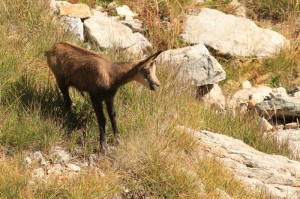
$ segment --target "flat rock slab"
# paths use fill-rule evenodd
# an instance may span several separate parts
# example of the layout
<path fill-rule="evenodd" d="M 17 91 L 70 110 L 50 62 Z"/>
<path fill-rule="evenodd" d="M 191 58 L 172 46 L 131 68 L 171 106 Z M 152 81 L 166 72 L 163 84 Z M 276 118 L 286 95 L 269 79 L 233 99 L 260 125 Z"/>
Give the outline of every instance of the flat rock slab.
<path fill-rule="evenodd" d="M 102 48 L 108 48 L 127 49 L 129 48 L 139 50 L 143 50 L 148 47 L 152 47 L 151 43 L 140 33 L 133 33 L 131 29 L 125 25 L 118 22 L 112 18 L 106 16 L 100 13 L 98 13 L 88 19 L 84 21 L 84 24 L 86 36 L 89 40 L 97 45 Z"/>
<path fill-rule="evenodd" d="M 269 57 L 278 54 L 288 42 L 285 37 L 278 33 L 269 29 L 260 28 L 252 21 L 248 19 L 224 13 L 213 9 L 203 8 L 197 16 L 189 15 L 184 26 L 184 31 L 182 35 L 183 39 L 187 42 L 193 44 L 203 43 L 218 51 L 223 54 L 228 54 L 234 56 L 246 56 Z"/>
<path fill-rule="evenodd" d="M 89 6 L 85 4 L 72 4 L 68 5 L 65 5 L 60 7 L 60 15 L 62 15 L 77 18 L 87 18 L 92 16 Z"/>
<path fill-rule="evenodd" d="M 295 97 L 283 96 L 281 97 L 274 97 L 270 99 L 268 99 L 256 104 L 255 107 L 259 112 L 275 117 L 280 118 L 291 119 L 296 118 L 300 118 L 300 103 L 299 99 Z"/>
<path fill-rule="evenodd" d="M 227 136 L 206 131 L 195 131 L 186 129 L 188 132 L 201 141 L 203 147 L 206 154 L 212 155 L 225 164 L 230 171 L 239 179 L 250 188 L 257 192 L 258 191 L 263 190 L 272 195 L 272 198 L 300 198 L 300 162 L 288 159 L 289 158 L 283 156 L 266 154 L 256 150 L 240 140 L 232 138 Z"/>
<path fill-rule="evenodd" d="M 159 55 L 160 56 L 156 59 L 158 63 L 162 63 L 174 68 L 176 70 L 178 70 L 180 78 L 181 78 L 185 81 L 192 81 L 195 85 L 200 86 L 211 84 L 215 84 L 225 79 L 226 78 L 226 74 L 222 67 L 214 57 L 212 57 L 206 47 L 202 44 L 198 44 L 198 45 L 181 48 L 180 49 L 168 50 Z"/>

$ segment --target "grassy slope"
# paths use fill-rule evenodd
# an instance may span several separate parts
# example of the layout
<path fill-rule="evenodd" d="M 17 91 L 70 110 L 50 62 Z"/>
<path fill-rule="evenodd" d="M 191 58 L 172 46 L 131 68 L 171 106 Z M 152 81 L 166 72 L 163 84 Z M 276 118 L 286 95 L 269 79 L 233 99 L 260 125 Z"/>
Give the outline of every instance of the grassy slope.
<path fill-rule="evenodd" d="M 0 31 L 0 45 L 0 139 L 1 159 L 6 161 L 0 161 L 0 198 L 98 198 L 109 197 L 122 191 L 124 186 L 135 192 L 146 191 L 154 197 L 181 198 L 217 198 L 216 188 L 222 189 L 236 198 L 248 198 L 261 196 L 250 196 L 242 185 L 236 182 L 220 163 L 208 157 L 200 158 L 198 154 L 199 144 L 188 136 L 177 131 L 175 127 L 181 125 L 196 129 L 206 129 L 230 135 L 241 139 L 258 149 L 270 153 L 287 154 L 287 150 L 283 150 L 272 140 L 262 139 L 252 118 L 244 117 L 238 117 L 232 120 L 230 115 L 221 116 L 206 108 L 194 99 L 193 90 L 175 81 L 169 69 L 161 68 L 159 76 L 162 84 L 161 88 L 155 92 L 151 92 L 133 83 L 123 87 L 117 95 L 116 104 L 119 126 L 124 139 L 124 144 L 116 149 L 113 154 L 117 159 L 112 163 L 104 158 L 101 164 L 105 177 L 100 177 L 91 171 L 80 175 L 77 180 L 67 181 L 54 180 L 47 184 L 42 183 L 35 186 L 30 186 L 29 180 L 31 168 L 25 168 L 22 162 L 24 150 L 41 150 L 45 152 L 59 143 L 66 146 L 72 151 L 74 147 L 78 146 L 82 148 L 85 155 L 98 150 L 97 126 L 88 98 L 80 96 L 75 90 L 71 93 L 77 107 L 76 114 L 68 115 L 63 110 L 63 102 L 55 85 L 54 80 L 47 67 L 43 52 L 57 41 L 72 41 L 72 37 L 64 33 L 62 29 L 51 21 L 47 4 L 41 0 L 3 0 L 2 4 L 5 9 L 0 9 Z M 116 53 L 106 52 L 116 60 L 129 59 L 120 52 Z M 111 129 L 109 124 L 107 132 L 112 146 Z M 199 182 L 205 184 L 205 193 L 201 192 Z"/>

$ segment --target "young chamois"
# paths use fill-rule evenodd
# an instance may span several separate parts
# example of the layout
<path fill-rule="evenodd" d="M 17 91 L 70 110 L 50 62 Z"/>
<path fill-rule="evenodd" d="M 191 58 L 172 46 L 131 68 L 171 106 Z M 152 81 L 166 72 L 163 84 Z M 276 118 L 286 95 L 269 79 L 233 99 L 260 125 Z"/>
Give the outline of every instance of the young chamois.
<path fill-rule="evenodd" d="M 101 151 L 105 154 L 107 151 L 108 147 L 105 135 L 105 130 L 106 120 L 103 111 L 103 100 L 105 103 L 112 126 L 113 132 L 116 138 L 117 142 L 121 142 L 116 120 L 116 115 L 114 107 L 114 98 L 119 87 L 134 80 L 154 91 L 160 84 L 156 76 L 156 69 L 155 58 L 162 52 L 160 51 L 142 60 L 130 62 L 115 62 L 106 56 L 98 54 L 70 44 L 62 42 L 56 44 L 49 50 L 45 53 L 49 67 L 54 74 L 58 87 L 63 95 L 67 110 L 72 112 L 72 102 L 69 93 L 69 87 L 73 86 L 81 92 L 85 91 L 85 92 L 89 93 L 94 111 L 95 111 L 98 123 L 100 134 L 100 139 Z"/>

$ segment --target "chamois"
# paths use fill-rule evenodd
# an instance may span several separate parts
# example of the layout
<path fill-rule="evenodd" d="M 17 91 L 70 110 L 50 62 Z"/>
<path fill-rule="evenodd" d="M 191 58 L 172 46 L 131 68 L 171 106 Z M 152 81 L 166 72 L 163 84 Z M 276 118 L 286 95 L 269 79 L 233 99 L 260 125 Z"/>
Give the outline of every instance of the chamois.
<path fill-rule="evenodd" d="M 48 64 L 55 77 L 58 86 L 63 96 L 66 106 L 67 111 L 72 111 L 72 102 L 69 93 L 69 88 L 70 86 L 74 87 L 81 92 L 85 91 L 90 95 L 92 106 L 96 114 L 100 133 L 100 141 L 101 151 L 106 154 L 108 147 L 105 134 L 106 119 L 103 112 L 103 101 L 105 102 L 107 110 L 111 123 L 114 135 L 115 135 L 117 142 L 120 142 L 120 137 L 117 125 L 114 104 L 114 97 L 119 87 L 134 80 L 154 91 L 160 84 L 156 76 L 156 68 L 155 59 L 161 52 L 160 50 L 147 58 L 131 62 L 115 62 L 105 55 L 98 54 L 65 42 L 60 42 L 56 44 L 49 50 L 45 52 Z"/>

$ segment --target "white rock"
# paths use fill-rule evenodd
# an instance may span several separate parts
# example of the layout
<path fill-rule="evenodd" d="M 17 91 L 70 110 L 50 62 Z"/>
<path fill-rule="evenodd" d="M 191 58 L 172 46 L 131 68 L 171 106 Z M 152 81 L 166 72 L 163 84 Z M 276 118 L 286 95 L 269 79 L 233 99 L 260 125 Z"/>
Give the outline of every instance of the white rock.
<path fill-rule="evenodd" d="M 72 171 L 78 172 L 82 169 L 80 167 L 74 164 L 68 163 L 70 164 L 66 164 L 67 168 Z"/>
<path fill-rule="evenodd" d="M 124 6 L 118 7 L 117 6 L 116 10 L 119 16 L 125 16 L 127 20 L 128 19 L 132 19 L 135 15 L 136 17 L 136 14 L 132 12 L 128 6 L 126 5 L 122 5 Z"/>
<path fill-rule="evenodd" d="M 68 162 L 69 162 L 70 158 L 70 157 L 69 153 L 64 150 L 60 147 L 55 147 L 54 152 L 52 155 L 52 160 L 56 162 L 56 161 L 60 163 L 64 163 L 64 164 Z"/>
<path fill-rule="evenodd" d="M 285 37 L 278 33 L 268 29 L 259 28 L 255 23 L 248 19 L 234 16 L 235 15 L 225 14 L 217 10 L 202 8 L 201 12 L 196 16 L 188 16 L 184 28 L 184 33 L 181 35 L 186 42 L 193 44 L 203 43 L 224 54 L 228 54 L 234 56 L 246 56 L 269 57 L 279 53 L 284 47 L 284 46 L 289 44 Z"/>
<path fill-rule="evenodd" d="M 52 174 L 51 173 L 58 175 L 61 174 L 62 167 L 61 164 L 55 164 L 52 168 L 48 169 L 48 174 Z"/>
<path fill-rule="evenodd" d="M 133 32 L 134 34 L 135 32 L 144 33 L 145 31 L 145 29 L 143 27 L 142 21 L 141 23 L 138 19 L 134 19 L 130 20 L 124 20 L 119 22 L 125 25 L 130 28 Z"/>
<path fill-rule="evenodd" d="M 273 129 L 273 127 L 265 118 L 261 117 L 260 118 L 259 116 L 258 121 L 259 126 L 261 126 L 263 131 L 269 131 Z"/>
<path fill-rule="evenodd" d="M 222 91 L 218 84 L 214 84 L 212 90 L 211 88 L 210 92 L 203 96 L 202 99 L 206 104 L 214 105 L 215 106 L 222 110 L 225 110 L 225 106 L 226 102 L 224 95 L 223 96 Z"/>
<path fill-rule="evenodd" d="M 203 148 L 202 151 L 205 151 L 205 154 L 211 155 L 215 158 L 223 163 L 235 177 L 243 182 L 247 186 L 249 191 L 253 190 L 256 192 L 262 190 L 266 191 L 271 194 L 272 198 L 286 198 L 291 199 L 296 198 L 300 198 L 300 186 L 296 186 L 300 184 L 300 162 L 288 159 L 289 158 L 283 156 L 266 154 L 256 150 L 241 141 L 227 136 L 206 131 L 196 131 L 184 129 L 199 140 Z"/>
<path fill-rule="evenodd" d="M 131 29 L 109 17 L 104 16 L 99 14 L 97 14 L 88 19 L 84 21 L 84 25 L 86 32 L 85 32 L 88 40 L 102 48 L 111 48 L 124 49 L 132 47 L 139 49 L 145 49 L 152 46 L 150 42 L 142 35 L 139 33 L 133 33 Z"/>
<path fill-rule="evenodd" d="M 71 5 L 72 4 L 66 1 L 62 1 L 50 0 L 50 5 L 51 13 L 54 15 L 58 15 L 59 13 L 60 7 L 63 6 L 67 5 Z"/>
<path fill-rule="evenodd" d="M 176 69 L 174 70 L 179 72 L 179 78 L 186 82 L 192 82 L 197 86 L 201 86 L 209 84 L 215 84 L 225 79 L 226 74 L 222 67 L 214 57 L 212 57 L 206 47 L 202 44 L 198 44 L 198 45 L 177 49 L 172 50 L 168 50 L 160 54 L 157 59 L 157 63 L 161 63 Z"/>
<path fill-rule="evenodd" d="M 24 161 L 26 165 L 30 165 L 32 162 L 31 158 L 27 156 L 27 157 L 24 158 Z"/>
<path fill-rule="evenodd" d="M 37 151 L 33 153 L 33 158 L 37 161 L 42 165 L 46 165 L 47 163 L 44 158 L 41 152 L 39 151 Z"/>
<path fill-rule="evenodd" d="M 252 88 L 252 87 L 251 83 L 247 80 L 245 82 L 244 80 L 241 84 L 242 89 L 248 89 Z"/>
<path fill-rule="evenodd" d="M 34 170 L 33 169 L 32 176 L 35 178 L 43 178 L 45 174 L 44 169 L 42 168 L 38 168 Z"/>

